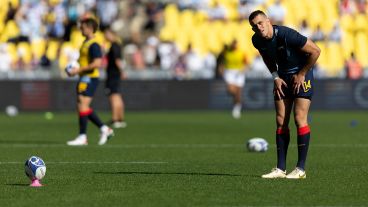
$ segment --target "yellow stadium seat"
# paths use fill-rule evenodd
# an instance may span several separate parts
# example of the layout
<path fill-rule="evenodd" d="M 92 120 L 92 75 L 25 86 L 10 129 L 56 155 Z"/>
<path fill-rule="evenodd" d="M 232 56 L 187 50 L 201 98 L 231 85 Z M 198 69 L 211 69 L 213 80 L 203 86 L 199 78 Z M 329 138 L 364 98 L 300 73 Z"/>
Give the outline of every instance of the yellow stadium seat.
<path fill-rule="evenodd" d="M 46 49 L 46 41 L 43 39 L 36 39 L 38 40 L 33 40 L 31 43 L 31 50 L 33 55 L 36 59 L 40 59 L 45 53 Z"/>
<path fill-rule="evenodd" d="M 46 56 L 52 61 L 56 60 L 58 53 L 59 46 L 59 42 L 57 41 L 49 41 L 47 44 Z"/>
<path fill-rule="evenodd" d="M 17 24 L 16 25 L 15 21 L 11 20 L 12 21 L 8 21 L 4 28 L 3 33 L 1 37 L 1 39 L 0 41 L 4 42 L 11 38 L 17 37 L 19 34 L 19 30 Z"/>
<path fill-rule="evenodd" d="M 343 55 L 345 59 L 349 58 L 351 53 L 352 52 L 353 52 L 355 46 L 354 39 L 354 33 L 350 31 L 344 31 L 342 38 L 342 44 L 341 44 L 343 51 Z"/>
<path fill-rule="evenodd" d="M 180 21 L 179 23 L 180 27 L 189 28 L 194 28 L 196 26 L 195 23 L 194 12 L 190 10 L 184 10 L 184 11 L 180 13 L 179 18 L 180 16 Z"/>
<path fill-rule="evenodd" d="M 7 51 L 10 55 L 12 59 L 12 62 L 17 62 L 19 58 L 18 54 L 17 53 L 17 46 L 13 43 L 7 43 Z"/>
<path fill-rule="evenodd" d="M 357 59 L 363 66 L 367 67 L 368 65 L 368 37 L 367 33 L 363 32 L 359 32 L 356 34 L 355 41 L 355 52 Z"/>
<path fill-rule="evenodd" d="M 345 30 L 352 31 L 354 30 L 355 26 L 355 22 L 352 16 L 350 15 L 343 15 L 342 17 L 341 15 L 340 22 L 341 28 Z"/>
<path fill-rule="evenodd" d="M 32 56 L 31 47 L 29 43 L 25 42 L 19 42 L 17 46 L 17 52 L 19 59 L 21 59 L 24 63 L 28 65 L 31 64 L 32 60 Z"/>
<path fill-rule="evenodd" d="M 363 31 L 367 31 L 368 25 L 368 23 L 367 16 L 363 14 L 358 14 L 355 18 L 355 30 Z"/>
<path fill-rule="evenodd" d="M 344 60 L 340 43 L 334 42 L 329 42 L 326 46 L 326 52 L 327 64 L 327 68 L 326 68 L 329 75 L 334 76 L 340 73 L 343 68 L 344 64 Z"/>
<path fill-rule="evenodd" d="M 316 42 L 316 45 L 320 48 L 321 52 L 317 62 L 322 68 L 328 68 L 328 63 L 326 47 L 326 43 L 324 42 Z"/>
<path fill-rule="evenodd" d="M 82 34 L 80 30 L 76 29 L 73 29 L 71 33 L 71 40 L 70 40 L 74 47 L 79 48 L 80 48 L 85 39 L 85 38 Z"/>

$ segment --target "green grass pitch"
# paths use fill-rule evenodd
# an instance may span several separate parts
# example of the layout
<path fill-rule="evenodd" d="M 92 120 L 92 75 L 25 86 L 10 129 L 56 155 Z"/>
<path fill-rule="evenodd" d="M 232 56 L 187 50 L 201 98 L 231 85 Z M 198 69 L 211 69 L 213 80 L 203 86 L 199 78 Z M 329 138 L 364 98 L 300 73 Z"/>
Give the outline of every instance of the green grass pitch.
<path fill-rule="evenodd" d="M 261 179 L 260 175 L 269 171 L 275 164 L 276 160 L 274 140 L 274 111 L 258 111 L 244 112 L 241 120 L 233 120 L 228 111 L 185 111 L 183 112 L 128 112 L 127 117 L 128 125 L 126 129 L 115 130 L 116 135 L 106 146 L 97 146 L 99 132 L 90 122 L 88 129 L 89 146 L 83 147 L 69 147 L 64 143 L 77 135 L 77 117 L 75 113 L 56 113 L 52 120 L 46 120 L 43 113 L 22 113 L 16 117 L 11 118 L 0 114 L 0 207 L 25 206 L 93 206 L 209 206 L 213 207 L 240 206 L 368 206 L 368 111 L 355 111 L 333 112 L 311 111 L 312 136 L 307 164 L 307 180 L 269 180 Z M 46 177 L 41 181 L 45 186 L 41 188 L 31 188 L 24 173 L 23 162 L 33 154 L 43 158 L 47 166 Z M 270 144 L 270 149 L 264 153 L 250 153 L 245 150 L 245 141 L 253 137 L 264 137 Z M 293 169 L 297 159 L 295 127 L 290 123 L 292 136 L 288 159 L 288 171 Z M 108 120 L 109 113 L 100 113 L 104 120 Z"/>

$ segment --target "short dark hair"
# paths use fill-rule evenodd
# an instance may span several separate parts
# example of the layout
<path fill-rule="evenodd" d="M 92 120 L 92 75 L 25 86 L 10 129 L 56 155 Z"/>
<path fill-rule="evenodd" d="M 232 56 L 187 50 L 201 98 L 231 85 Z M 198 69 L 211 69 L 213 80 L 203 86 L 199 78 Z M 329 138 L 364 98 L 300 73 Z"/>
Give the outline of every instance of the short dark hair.
<path fill-rule="evenodd" d="M 264 12 L 260 10 L 255 10 L 257 11 L 253 11 L 249 16 L 249 22 L 250 22 L 259 15 L 263 15 L 263 16 L 267 17 L 267 16 Z"/>
<path fill-rule="evenodd" d="M 80 23 L 82 24 L 86 24 L 88 27 L 92 27 L 94 32 L 96 32 L 98 28 L 99 25 L 98 24 L 97 20 L 93 18 L 90 17 L 82 19 Z"/>

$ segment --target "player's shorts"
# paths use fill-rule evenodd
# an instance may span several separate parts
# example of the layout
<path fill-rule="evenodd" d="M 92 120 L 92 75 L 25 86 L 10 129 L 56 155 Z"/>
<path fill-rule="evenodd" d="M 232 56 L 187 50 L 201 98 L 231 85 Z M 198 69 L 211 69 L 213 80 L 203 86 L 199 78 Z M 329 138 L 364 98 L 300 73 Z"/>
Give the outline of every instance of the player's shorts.
<path fill-rule="evenodd" d="M 79 80 L 77 86 L 76 91 L 77 89 L 77 94 L 80 95 L 86 96 L 93 97 L 94 94 L 97 88 L 99 83 L 99 79 L 97 78 L 92 78 L 88 76 L 82 76 Z"/>
<path fill-rule="evenodd" d="M 105 83 L 105 91 L 107 95 L 115 94 L 116 93 L 120 93 L 120 77 L 116 77 L 118 78 L 108 78 Z"/>
<path fill-rule="evenodd" d="M 245 83 L 245 74 L 244 70 L 230 69 L 225 69 L 224 74 L 224 79 L 227 84 L 229 84 L 234 85 L 239 87 L 243 87 Z"/>
<path fill-rule="evenodd" d="M 282 88 L 285 95 L 286 96 L 281 98 L 284 99 L 288 99 L 301 98 L 312 99 L 314 87 L 314 81 L 313 72 L 311 69 L 305 76 L 304 87 L 305 89 L 301 86 L 298 94 L 294 94 L 292 79 L 293 74 L 283 74 L 279 73 L 279 77 L 285 81 L 288 87 L 287 88 L 285 87 Z M 276 94 L 275 93 L 274 98 L 276 100 L 280 100 Z"/>

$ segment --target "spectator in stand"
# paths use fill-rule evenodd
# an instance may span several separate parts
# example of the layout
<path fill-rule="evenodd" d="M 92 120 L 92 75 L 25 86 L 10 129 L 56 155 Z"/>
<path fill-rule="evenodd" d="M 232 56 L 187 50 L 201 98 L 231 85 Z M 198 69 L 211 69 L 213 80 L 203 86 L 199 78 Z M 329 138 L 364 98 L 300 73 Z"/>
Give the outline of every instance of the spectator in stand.
<path fill-rule="evenodd" d="M 240 21 L 241 20 L 247 19 L 250 14 L 254 9 L 254 7 L 250 4 L 249 0 L 239 0 L 238 11 Z"/>
<path fill-rule="evenodd" d="M 185 53 L 185 59 L 188 71 L 193 72 L 198 72 L 203 69 L 204 65 L 203 66 L 203 61 L 201 57 L 197 51 L 193 48 L 191 44 L 189 44 L 186 52 Z"/>
<path fill-rule="evenodd" d="M 333 28 L 329 34 L 328 36 L 328 40 L 334 42 L 341 42 L 342 36 L 342 31 L 340 26 L 338 22 L 336 22 L 333 27 Z"/>
<path fill-rule="evenodd" d="M 284 6 L 281 4 L 281 0 L 276 0 L 274 4 L 273 4 L 269 7 L 267 12 L 268 14 L 268 16 L 271 20 L 272 24 L 281 25 L 283 25 L 286 14 L 286 10 Z"/>
<path fill-rule="evenodd" d="M 9 21 L 14 19 L 17 12 L 17 9 L 19 8 L 14 7 L 11 1 L 8 1 L 8 10 L 6 14 L 6 17 L 4 23 L 5 21 L 5 24 Z"/>
<path fill-rule="evenodd" d="M 344 15 L 347 14 L 349 15 L 355 13 L 357 9 L 356 7 L 356 3 L 355 0 L 340 0 L 340 15 Z"/>
<path fill-rule="evenodd" d="M 323 31 L 321 29 L 320 25 L 317 25 L 316 30 L 312 33 L 311 38 L 311 39 L 313 42 L 317 42 L 324 41 L 325 39 L 325 35 Z"/>
<path fill-rule="evenodd" d="M 156 36 L 152 35 L 146 39 L 146 43 L 143 50 L 144 58 L 144 60 L 146 64 L 148 67 L 152 67 L 156 66 L 157 62 L 157 48 L 159 43 L 159 39 Z"/>
<path fill-rule="evenodd" d="M 360 14 L 366 14 L 368 9 L 367 0 L 357 0 L 357 9 Z"/>
<path fill-rule="evenodd" d="M 363 68 L 362 66 L 356 58 L 354 52 L 352 52 L 351 55 L 350 59 L 348 59 L 345 63 L 346 78 L 349 79 L 353 80 L 362 78 L 363 76 Z"/>
<path fill-rule="evenodd" d="M 182 80 L 186 78 L 187 78 L 187 67 L 185 59 L 185 55 L 181 55 L 178 57 L 178 61 L 175 63 L 174 70 L 174 78 L 178 80 Z"/>
<path fill-rule="evenodd" d="M 49 1 L 48 10 L 49 10 L 45 16 L 46 16 L 46 21 L 47 33 L 48 37 L 53 38 L 61 39 L 64 37 L 65 31 L 65 27 L 64 23 L 66 22 L 66 13 L 65 9 L 61 3 L 57 4 L 50 2 Z"/>
<path fill-rule="evenodd" d="M 164 42 L 160 42 L 158 46 L 158 53 L 160 62 L 160 66 L 162 70 L 170 70 L 175 64 L 179 55 L 179 54 L 175 45 L 171 42 L 166 41 Z"/>
<path fill-rule="evenodd" d="M 306 19 L 303 19 L 300 26 L 299 31 L 299 33 L 308 38 L 310 38 L 312 34 L 312 32 L 308 25 L 308 21 L 307 23 Z"/>
<path fill-rule="evenodd" d="M 153 2 L 150 2 L 146 3 L 146 11 L 147 21 L 144 27 L 145 30 L 152 32 L 156 31 L 157 27 L 157 24 L 161 21 L 162 17 L 162 6 L 159 4 L 161 3 Z"/>
<path fill-rule="evenodd" d="M 12 70 L 12 59 L 10 55 L 7 51 L 7 45 L 6 43 L 2 43 L 1 45 L 0 43 L 0 72 L 7 72 Z"/>
<path fill-rule="evenodd" d="M 215 0 L 212 7 L 208 9 L 208 15 L 210 20 L 225 20 L 226 18 L 227 12 L 225 7 L 217 1 Z"/>
<path fill-rule="evenodd" d="M 98 16 L 100 17 L 100 26 L 101 30 L 105 30 L 104 29 L 109 27 L 117 17 L 118 15 L 118 4 L 117 0 L 98 0 L 97 3 L 97 8 L 96 6 Z"/>

